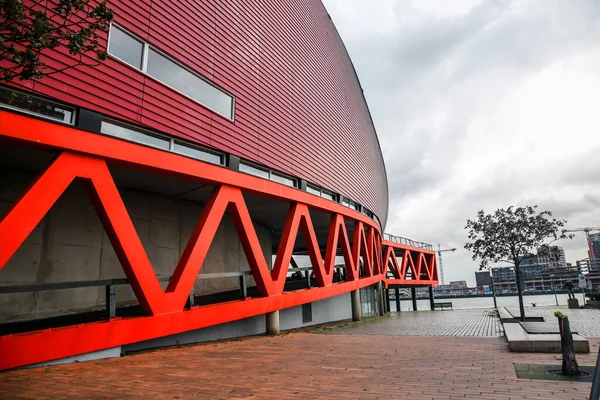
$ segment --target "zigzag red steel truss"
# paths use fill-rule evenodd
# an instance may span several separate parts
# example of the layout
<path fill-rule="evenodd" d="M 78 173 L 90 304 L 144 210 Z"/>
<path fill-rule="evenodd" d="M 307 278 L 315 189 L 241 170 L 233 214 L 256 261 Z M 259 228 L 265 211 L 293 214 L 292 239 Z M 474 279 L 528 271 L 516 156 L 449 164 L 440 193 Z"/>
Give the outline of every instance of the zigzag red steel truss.
<path fill-rule="evenodd" d="M 84 179 L 93 203 L 143 311 L 145 316 L 122 318 L 18 334 L 0 336 L 0 370 L 46 361 L 170 335 L 258 315 L 335 296 L 377 283 L 423 286 L 437 284 L 436 258 L 433 251 L 382 240 L 381 228 L 371 219 L 360 213 L 339 204 L 290 187 L 170 153 L 67 127 L 6 112 L 0 111 L 0 139 L 16 144 L 39 146 L 59 152 L 58 156 L 0 219 L 0 270 L 5 265 L 74 179 Z M 162 289 L 109 170 L 110 163 L 215 185 L 166 289 Z M 186 308 L 186 303 L 221 220 L 226 211 L 232 216 L 260 296 L 236 301 Z M 273 268 L 269 270 L 242 193 L 247 193 L 290 202 L 289 209 Z M 318 287 L 285 292 L 284 287 L 297 235 L 302 231 Z M 310 209 L 328 213 L 331 217 L 325 255 L 321 252 L 309 213 Z M 345 262 L 347 280 L 333 284 L 334 260 L 341 250 Z M 346 227 L 347 221 L 355 226 L 351 243 Z"/>

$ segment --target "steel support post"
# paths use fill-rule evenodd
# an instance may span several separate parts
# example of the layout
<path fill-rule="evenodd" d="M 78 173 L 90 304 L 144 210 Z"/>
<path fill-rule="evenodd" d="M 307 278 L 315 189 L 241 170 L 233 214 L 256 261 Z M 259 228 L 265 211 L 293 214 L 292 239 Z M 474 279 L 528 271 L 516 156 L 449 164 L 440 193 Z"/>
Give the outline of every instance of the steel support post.
<path fill-rule="evenodd" d="M 111 285 L 107 285 L 105 295 L 106 293 L 106 315 L 107 319 L 115 318 L 116 316 L 116 295 L 115 286 Z"/>
<path fill-rule="evenodd" d="M 379 308 L 379 316 L 384 316 L 385 314 L 385 309 L 384 294 L 383 283 L 384 282 L 380 281 L 377 284 L 377 289 Z"/>
<path fill-rule="evenodd" d="M 384 294 L 385 292 L 386 306 L 386 312 L 391 312 L 390 296 L 390 292 L 389 288 L 386 288 Z"/>
<path fill-rule="evenodd" d="M 399 312 L 401 311 L 401 306 L 400 299 L 399 290 L 396 286 L 396 288 L 394 288 L 395 294 L 396 307 L 396 311 Z"/>
<path fill-rule="evenodd" d="M 417 311 L 417 302 L 416 293 L 416 289 L 415 287 L 411 287 L 412 301 L 413 307 L 413 311 Z"/>
<path fill-rule="evenodd" d="M 431 286 L 429 286 L 429 292 L 430 308 L 432 311 L 435 310 L 434 298 L 433 287 Z"/>
<path fill-rule="evenodd" d="M 241 274 L 239 278 L 240 290 L 240 295 L 242 299 L 246 299 L 248 297 L 247 290 L 247 285 L 246 281 L 247 279 L 245 274 L 243 273 Z"/>

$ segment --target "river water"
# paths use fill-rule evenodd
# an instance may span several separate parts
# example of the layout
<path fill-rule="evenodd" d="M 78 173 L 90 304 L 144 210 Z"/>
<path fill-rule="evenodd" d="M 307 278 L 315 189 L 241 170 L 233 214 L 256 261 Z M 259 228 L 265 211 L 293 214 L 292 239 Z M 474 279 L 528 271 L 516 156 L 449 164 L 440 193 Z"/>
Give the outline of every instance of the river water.
<path fill-rule="evenodd" d="M 493 297 L 474 297 L 472 298 L 460 298 L 436 299 L 435 302 L 452 302 L 454 309 L 494 308 Z M 558 305 L 567 306 L 568 294 L 557 294 L 556 299 L 554 294 L 548 295 L 524 295 L 524 305 L 530 307 L 534 303 L 538 306 L 555 306 L 558 299 Z M 498 306 L 513 306 L 518 307 L 518 296 L 508 296 L 506 297 L 497 297 L 497 302 Z M 429 299 L 418 299 L 417 304 L 418 310 L 430 310 Z M 412 300 L 401 299 L 401 311 L 412 311 Z M 579 299 L 580 304 L 584 304 L 583 299 L 583 294 L 577 293 L 575 298 Z M 394 300 L 390 300 L 390 305 L 391 311 L 396 311 L 396 305 Z"/>

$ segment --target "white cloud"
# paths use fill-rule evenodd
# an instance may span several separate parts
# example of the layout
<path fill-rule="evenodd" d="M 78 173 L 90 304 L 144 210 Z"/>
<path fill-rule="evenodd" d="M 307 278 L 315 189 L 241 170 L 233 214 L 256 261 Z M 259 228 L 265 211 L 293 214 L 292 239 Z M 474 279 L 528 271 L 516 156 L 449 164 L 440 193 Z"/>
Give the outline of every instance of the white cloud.
<path fill-rule="evenodd" d="M 463 225 L 481 209 L 490 211 L 511 205 L 539 204 L 541 208 L 552 210 L 556 217 L 569 219 L 569 227 L 600 225 L 600 114 L 597 110 L 600 99 L 600 3 L 590 0 L 545 3 L 542 8 L 539 1 L 386 1 L 382 2 L 326 0 L 325 4 L 349 51 L 364 89 L 384 151 L 390 184 L 390 212 L 387 229 L 389 233 L 459 248 L 456 253 L 444 253 L 445 281 L 464 279 L 473 282 L 477 265 L 462 248 L 466 239 Z M 583 234 L 573 241 L 563 243 L 570 263 L 587 256 Z"/>

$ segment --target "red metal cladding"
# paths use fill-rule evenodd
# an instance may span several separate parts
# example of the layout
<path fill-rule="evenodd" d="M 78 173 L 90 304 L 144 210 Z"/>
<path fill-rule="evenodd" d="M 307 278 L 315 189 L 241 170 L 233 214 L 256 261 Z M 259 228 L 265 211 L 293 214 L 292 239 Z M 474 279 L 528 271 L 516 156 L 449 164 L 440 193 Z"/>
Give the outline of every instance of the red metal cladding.
<path fill-rule="evenodd" d="M 60 154 L 5 213 L 0 223 L 0 269 L 4 266 L 52 206 L 75 178 L 85 179 L 93 202 L 137 298 L 147 316 L 106 321 L 0 337 L 0 369 L 7 369 L 174 334 L 261 314 L 339 295 L 384 280 L 392 247 L 397 245 L 383 242 L 378 225 L 368 217 L 342 205 L 289 187 L 220 167 L 161 151 L 6 112 L 0 110 L 0 139 L 10 139 L 12 143 L 39 146 L 60 150 Z M 217 184 L 201 214 L 165 291 L 161 287 L 108 168 L 107 161 L 164 174 Z M 184 309 L 185 303 L 226 209 L 231 214 L 259 291 L 262 297 Z M 243 197 L 242 192 L 285 200 L 291 203 L 273 269 L 269 271 Z M 296 237 L 301 232 L 304 236 L 318 287 L 286 293 L 283 289 Z M 405 251 L 415 278 L 409 284 L 433 283 L 435 258 L 428 259 L 429 252 L 411 247 Z M 331 219 L 324 259 L 318 245 L 309 210 L 313 209 L 329 213 Z M 349 280 L 333 284 L 333 269 L 338 248 L 343 255 Z M 352 221 L 355 225 L 352 245 L 349 240 L 345 221 Z M 395 257 L 392 261 L 392 272 L 399 270 Z M 412 254 L 419 260 L 417 273 Z M 386 258 L 382 258 L 382 244 L 386 247 Z M 360 274 L 361 261 L 364 268 L 364 275 Z"/>
<path fill-rule="evenodd" d="M 76 106 L 82 106 L 116 119 L 137 124 L 171 136 L 213 147 L 323 186 L 359 203 L 375 213 L 385 226 L 388 204 L 386 171 L 378 141 L 362 91 L 350 59 L 330 17 L 320 1 L 310 0 L 259 1 L 243 0 L 232 2 L 216 0 L 143 2 L 131 0 L 111 0 L 109 6 L 115 10 L 115 22 L 152 46 L 234 95 L 236 99 L 235 121 L 227 120 L 178 92 L 111 56 L 98 67 L 80 67 L 55 74 L 33 83 L 30 90 Z M 61 68 L 76 62 L 68 53 L 55 50 L 45 53 L 45 61 L 52 67 Z M 102 38 L 100 45 L 106 46 L 106 38 Z M 92 56 L 87 62 L 95 63 Z"/>

